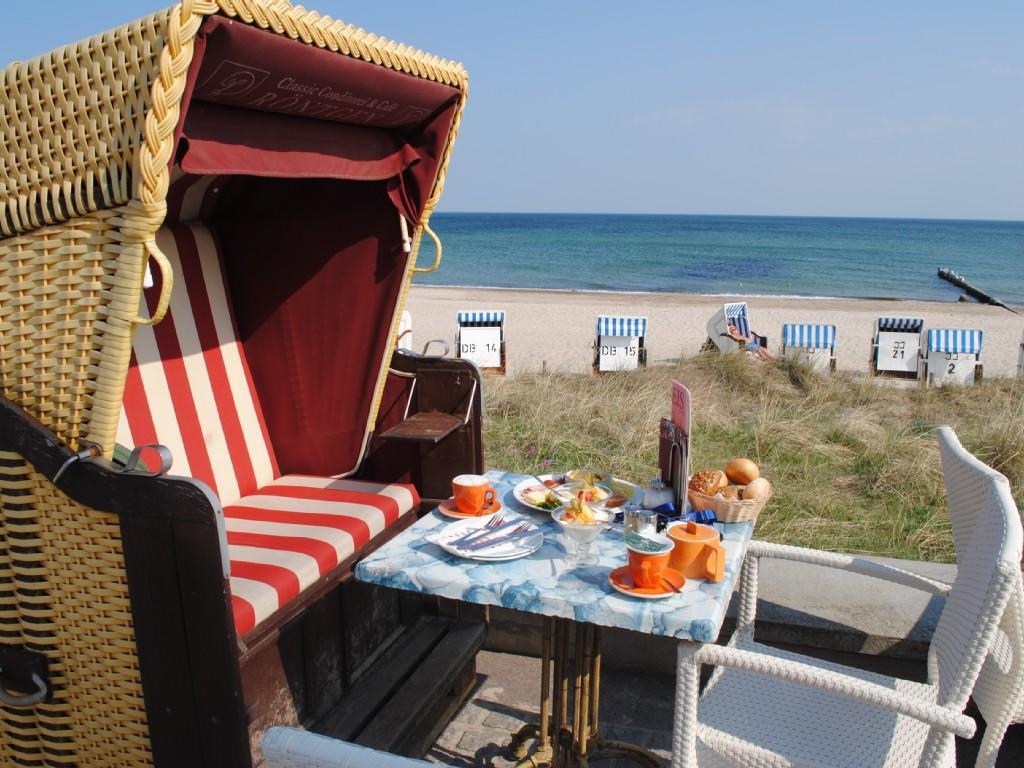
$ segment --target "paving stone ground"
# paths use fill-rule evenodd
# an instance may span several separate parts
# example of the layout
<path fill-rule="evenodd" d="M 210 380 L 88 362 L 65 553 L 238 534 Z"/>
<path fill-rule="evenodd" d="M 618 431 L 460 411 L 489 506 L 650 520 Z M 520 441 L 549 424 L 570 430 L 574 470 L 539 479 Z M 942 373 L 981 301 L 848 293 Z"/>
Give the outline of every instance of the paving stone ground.
<path fill-rule="evenodd" d="M 427 756 L 429 761 L 461 768 L 509 768 L 516 765 L 505 750 L 512 732 L 529 722 L 536 722 L 539 705 L 540 659 L 485 651 L 477 657 L 477 681 L 470 697 L 445 730 Z M 671 730 L 674 695 L 674 678 L 669 675 L 633 672 L 606 668 L 602 672 L 600 725 L 603 737 L 646 746 L 668 762 L 671 746 Z M 1012 727 L 1003 746 L 997 768 L 1021 766 L 1020 757 L 1024 752 L 1024 725 Z M 958 767 L 967 768 L 973 765 L 977 738 L 971 743 L 958 742 Z M 603 767 L 620 768 L 634 763 L 616 760 L 594 763 Z"/>
<path fill-rule="evenodd" d="M 477 658 L 477 682 L 471 696 L 440 737 L 426 758 L 430 761 L 463 768 L 508 768 L 515 765 L 506 749 L 511 733 L 530 722 L 536 722 L 539 707 L 540 659 L 484 651 Z M 603 669 L 602 676 L 600 723 L 602 735 L 606 738 L 631 742 L 653 750 L 667 761 L 670 754 L 674 680 L 667 676 Z M 602 766 L 636 765 L 623 761 L 601 761 Z"/>

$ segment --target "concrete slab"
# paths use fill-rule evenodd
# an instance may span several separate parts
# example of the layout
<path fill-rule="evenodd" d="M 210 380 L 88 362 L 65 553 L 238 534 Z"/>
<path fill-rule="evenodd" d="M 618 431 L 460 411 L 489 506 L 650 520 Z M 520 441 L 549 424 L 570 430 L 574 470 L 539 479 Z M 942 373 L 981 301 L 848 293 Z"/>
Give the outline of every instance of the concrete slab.
<path fill-rule="evenodd" d="M 805 646 L 842 652 L 884 656 L 919 661 L 926 657 L 931 637 L 943 608 L 944 600 L 916 590 L 856 574 L 787 561 L 764 559 L 760 565 L 757 637 L 763 641 Z M 868 559 L 888 564 L 946 583 L 952 583 L 956 574 L 955 565 L 872 557 Z"/>

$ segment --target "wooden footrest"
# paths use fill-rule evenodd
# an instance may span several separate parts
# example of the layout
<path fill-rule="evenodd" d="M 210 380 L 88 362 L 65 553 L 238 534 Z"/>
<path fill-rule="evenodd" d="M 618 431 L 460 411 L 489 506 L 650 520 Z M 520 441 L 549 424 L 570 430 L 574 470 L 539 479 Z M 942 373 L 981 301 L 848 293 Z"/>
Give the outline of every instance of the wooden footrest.
<path fill-rule="evenodd" d="M 436 444 L 463 425 L 463 418 L 451 414 L 435 411 L 415 413 L 381 435 L 382 439 L 435 443 Z"/>
<path fill-rule="evenodd" d="M 392 753 L 421 757 L 431 746 L 471 689 L 475 678 L 475 656 L 484 643 L 486 624 L 439 617 L 423 617 L 374 666 L 372 671 L 355 683 L 352 690 L 313 730 L 330 736 Z"/>

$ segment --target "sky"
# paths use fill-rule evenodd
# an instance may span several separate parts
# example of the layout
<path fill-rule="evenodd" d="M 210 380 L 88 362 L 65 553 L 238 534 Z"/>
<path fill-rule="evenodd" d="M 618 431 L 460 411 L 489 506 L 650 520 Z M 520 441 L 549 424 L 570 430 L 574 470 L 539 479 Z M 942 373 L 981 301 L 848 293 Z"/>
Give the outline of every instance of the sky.
<path fill-rule="evenodd" d="M 454 211 L 738 214 L 996 219 L 1024 220 L 1024 2 L 1006 0 L 969 3 L 940 0 L 767 2 L 763 0 L 647 2 L 523 0 L 513 3 L 448 0 L 444 3 L 367 0 L 306 0 L 307 7 L 464 64 L 470 73 L 470 97 L 440 210 Z M 2 60 L 25 59 L 168 5 L 150 0 L 49 0 L 6 7 L 0 34 Z"/>

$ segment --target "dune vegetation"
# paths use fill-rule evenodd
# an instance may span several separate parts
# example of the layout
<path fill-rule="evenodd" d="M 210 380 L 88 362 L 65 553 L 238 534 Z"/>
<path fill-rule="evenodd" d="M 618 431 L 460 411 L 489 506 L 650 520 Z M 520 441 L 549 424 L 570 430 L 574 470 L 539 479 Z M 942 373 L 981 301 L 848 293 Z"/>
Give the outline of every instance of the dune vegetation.
<path fill-rule="evenodd" d="M 728 459 L 745 455 L 757 462 L 775 487 L 775 494 L 758 521 L 756 535 L 762 539 L 831 550 L 951 562 L 953 553 L 934 426 L 953 425 L 965 446 L 1010 479 L 1019 506 L 1024 507 L 1024 379 L 989 380 L 969 388 L 925 388 L 852 374 L 818 375 L 797 364 L 760 364 L 740 356 L 701 355 L 670 366 L 598 377 L 562 374 L 488 378 L 485 389 L 487 466 L 534 473 L 587 465 L 605 468 L 637 483 L 657 476 L 658 422 L 670 409 L 670 380 L 676 377 L 692 390 L 694 416 L 692 469 L 721 468 Z"/>

